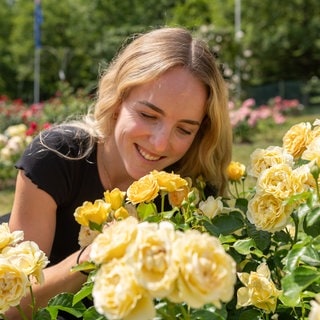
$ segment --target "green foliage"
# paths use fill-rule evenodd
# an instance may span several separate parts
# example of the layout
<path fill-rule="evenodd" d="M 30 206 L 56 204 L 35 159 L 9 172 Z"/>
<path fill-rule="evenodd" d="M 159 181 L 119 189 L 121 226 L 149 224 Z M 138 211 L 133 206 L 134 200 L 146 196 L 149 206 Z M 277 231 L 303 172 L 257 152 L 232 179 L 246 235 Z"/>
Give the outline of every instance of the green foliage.
<path fill-rule="evenodd" d="M 320 25 L 317 13 L 320 9 L 320 3 L 316 0 L 293 0 L 280 7 L 276 2 L 253 0 L 241 1 L 241 23 L 242 35 L 239 42 L 235 41 L 235 2 L 231 0 L 203 0 L 199 1 L 191 0 L 150 0 L 146 2 L 139 0 L 99 0 L 94 1 L 78 0 L 69 0 L 63 1 L 47 0 L 41 2 L 44 20 L 41 27 L 42 43 L 40 65 L 40 76 L 41 100 L 47 99 L 56 93 L 60 80 L 66 80 L 75 88 L 94 88 L 101 65 L 109 62 L 128 36 L 164 25 L 185 26 L 208 41 L 214 52 L 218 53 L 226 71 L 225 76 L 231 83 L 236 83 L 238 75 L 236 68 L 240 68 L 240 73 L 243 90 L 253 85 L 289 79 L 307 81 L 313 76 L 319 76 L 318 54 L 320 46 L 318 37 Z M 13 97 L 20 97 L 29 102 L 33 100 L 34 60 L 33 17 L 34 1 L 14 1 L 0 0 L 1 9 L 0 16 L 0 92 Z"/>

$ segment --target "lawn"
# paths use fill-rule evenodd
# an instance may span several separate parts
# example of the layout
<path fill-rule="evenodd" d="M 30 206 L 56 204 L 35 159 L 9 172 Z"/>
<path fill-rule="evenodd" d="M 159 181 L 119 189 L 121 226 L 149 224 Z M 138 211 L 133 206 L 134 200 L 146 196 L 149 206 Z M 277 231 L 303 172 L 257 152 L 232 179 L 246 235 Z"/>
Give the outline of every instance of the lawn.
<path fill-rule="evenodd" d="M 308 121 L 313 123 L 315 119 L 320 118 L 320 111 L 318 106 L 313 108 L 308 108 L 302 113 L 294 116 L 288 117 L 286 123 L 277 126 L 275 125 L 268 127 L 264 130 L 257 132 L 253 138 L 251 143 L 235 143 L 233 147 L 233 160 L 238 161 L 248 166 L 249 159 L 249 155 L 257 148 L 265 148 L 272 145 L 276 145 L 281 146 L 282 142 L 282 138 L 286 131 L 293 125 L 300 122 Z M 8 188 L 0 191 L 0 215 L 4 214 L 10 211 L 12 205 L 14 194 L 14 188 Z"/>

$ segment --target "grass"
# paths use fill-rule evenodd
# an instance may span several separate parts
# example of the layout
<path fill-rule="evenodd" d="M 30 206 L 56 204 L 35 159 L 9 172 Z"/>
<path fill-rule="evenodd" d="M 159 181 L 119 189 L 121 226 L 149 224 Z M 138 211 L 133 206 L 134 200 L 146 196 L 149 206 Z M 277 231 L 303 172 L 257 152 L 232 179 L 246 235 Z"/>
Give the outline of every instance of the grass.
<path fill-rule="evenodd" d="M 294 116 L 288 117 L 286 123 L 279 125 L 268 126 L 268 127 L 261 131 L 256 133 L 252 140 L 252 143 L 235 143 L 233 147 L 233 160 L 238 161 L 248 166 L 249 160 L 249 156 L 255 149 L 260 148 L 265 148 L 272 145 L 282 146 L 282 137 L 291 126 L 297 123 L 302 122 L 308 122 L 313 123 L 316 118 L 320 119 L 320 114 L 319 107 L 305 109 L 303 113 Z M 12 206 L 14 194 L 14 190 L 12 187 L 6 189 L 0 190 L 0 216 L 10 211 Z"/>
<path fill-rule="evenodd" d="M 10 212 L 12 206 L 14 195 L 14 189 L 15 188 L 11 187 L 1 190 L 0 191 L 0 216 L 9 212 Z"/>

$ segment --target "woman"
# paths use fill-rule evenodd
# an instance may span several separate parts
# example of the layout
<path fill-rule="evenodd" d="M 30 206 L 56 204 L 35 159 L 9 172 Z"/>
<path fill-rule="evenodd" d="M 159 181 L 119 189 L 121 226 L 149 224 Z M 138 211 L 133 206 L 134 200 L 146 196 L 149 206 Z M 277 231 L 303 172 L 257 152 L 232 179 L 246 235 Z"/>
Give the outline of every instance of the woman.
<path fill-rule="evenodd" d="M 214 57 L 204 42 L 194 39 L 187 30 L 180 28 L 159 28 L 136 38 L 120 52 L 101 77 L 95 106 L 83 120 L 60 125 L 40 134 L 27 149 L 17 164 L 18 172 L 15 197 L 9 224 L 12 230 L 23 230 L 26 240 L 34 240 L 50 259 L 51 265 L 45 269 L 45 284 L 34 288 L 37 306 L 45 306 L 50 298 L 60 292 L 76 292 L 86 278 L 80 273 L 70 273 L 71 267 L 75 265 L 79 254 L 78 241 L 79 225 L 75 222 L 73 212 L 85 201 L 91 201 L 103 197 L 103 192 L 117 187 L 125 191 L 131 183 L 154 169 L 159 170 L 169 169 L 181 175 L 195 178 L 201 175 L 209 184 L 213 185 L 218 195 L 224 194 L 226 187 L 225 169 L 230 160 L 232 143 L 227 104 L 227 90 Z M 81 254 L 80 263 L 88 258 L 90 246 Z M 28 306 L 28 296 L 23 305 Z"/>

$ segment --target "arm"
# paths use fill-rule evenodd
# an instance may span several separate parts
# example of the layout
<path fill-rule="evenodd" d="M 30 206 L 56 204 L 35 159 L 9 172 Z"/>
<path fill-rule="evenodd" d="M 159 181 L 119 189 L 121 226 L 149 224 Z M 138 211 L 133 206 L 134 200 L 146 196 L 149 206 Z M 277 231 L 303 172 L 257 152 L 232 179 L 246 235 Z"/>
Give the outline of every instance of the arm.
<path fill-rule="evenodd" d="M 19 171 L 17 179 L 15 197 L 9 224 L 11 230 L 24 230 L 25 240 L 34 240 L 49 258 L 55 232 L 56 209 L 57 207 L 55 202 L 51 196 L 31 182 L 31 180 L 24 175 L 23 171 Z M 80 287 L 82 283 L 86 280 L 85 276 L 78 272 L 70 273 L 71 267 L 75 265 L 79 252 L 76 252 L 57 264 L 44 270 L 45 279 L 43 284 L 34 286 L 33 289 L 35 296 L 37 307 L 46 305 L 49 299 L 59 293 L 64 292 L 76 292 Z M 30 298 L 28 295 L 22 302 L 22 307 L 26 313 L 30 313 L 32 309 L 27 307 L 30 303 Z M 9 319 L 21 319 L 18 314 L 16 308 L 12 308 L 7 315 Z M 81 257 L 83 261 L 88 258 L 88 249 Z"/>

